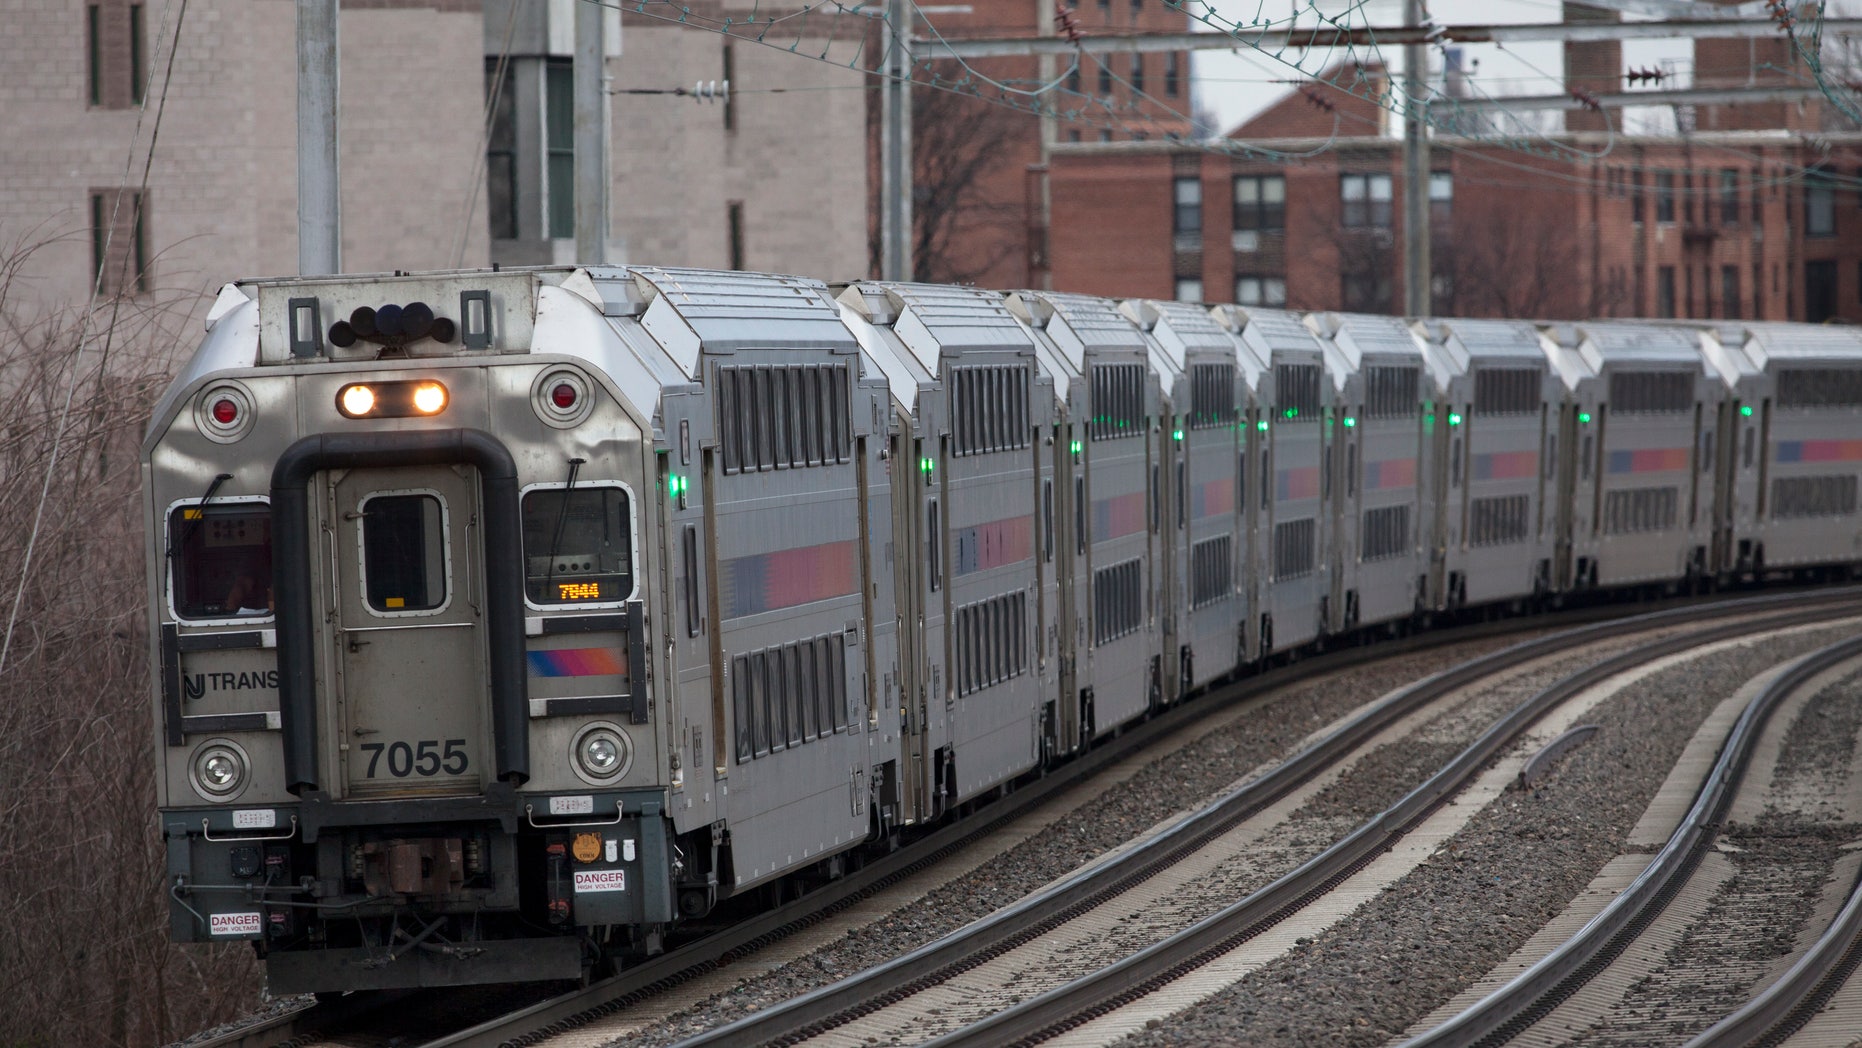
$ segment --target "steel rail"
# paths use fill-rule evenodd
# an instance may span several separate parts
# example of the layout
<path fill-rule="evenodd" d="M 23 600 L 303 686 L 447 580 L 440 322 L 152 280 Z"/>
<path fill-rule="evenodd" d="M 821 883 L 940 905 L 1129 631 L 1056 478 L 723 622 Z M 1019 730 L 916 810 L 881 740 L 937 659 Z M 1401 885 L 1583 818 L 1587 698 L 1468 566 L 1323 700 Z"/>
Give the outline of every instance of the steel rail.
<path fill-rule="evenodd" d="M 1781 674 L 1749 702 L 1723 743 L 1718 760 L 1701 788 L 1691 809 L 1649 866 L 1579 932 L 1507 984 L 1456 1017 L 1406 1043 L 1405 1048 L 1502 1044 L 1519 1035 L 1605 968 L 1655 919 L 1691 876 L 1714 839 L 1739 786 L 1763 728 L 1777 707 L 1789 696 L 1832 667 L 1862 655 L 1861 636 L 1835 644 L 1792 661 Z"/>
<path fill-rule="evenodd" d="M 1171 708 L 1149 720 L 1134 724 L 1080 757 L 1051 769 L 1046 775 L 977 810 L 972 816 L 940 829 L 810 894 L 590 985 L 428 1042 L 422 1048 L 493 1048 L 534 1043 L 548 1032 L 559 1032 L 613 1014 L 815 923 L 938 861 L 1058 793 L 1207 714 L 1320 675 L 1384 659 L 1543 625 L 1542 619 L 1509 619 L 1417 634 L 1395 642 L 1336 650 L 1220 687 L 1209 694 Z M 1603 620 L 1598 624 L 1581 628 L 1601 634 L 1657 615 L 1679 619 L 1713 612 L 1694 601 L 1649 614 L 1625 618 L 1622 606 L 1594 606 L 1558 613 L 1568 621 Z M 1806 598 L 1805 593 L 1747 599 L 1781 604 Z M 1834 591 L 1820 591 L 1807 599 L 1834 599 Z"/>
<path fill-rule="evenodd" d="M 1750 1045 L 1756 1048 L 1781 1044 L 1821 1011 L 1862 962 L 1862 879 L 1858 879 L 1844 907 L 1822 936 L 1784 976 L 1738 1010 L 1686 1043 L 1682 1048 L 1737 1048 Z"/>
<path fill-rule="evenodd" d="M 1768 623 L 1816 617 L 1829 605 L 1854 602 L 1856 590 L 1846 589 L 1809 598 L 1817 603 L 1808 609 L 1801 594 L 1787 601 L 1770 597 L 1746 598 L 1668 610 L 1577 628 L 1513 645 L 1398 690 L 1276 768 L 1184 818 L 1139 849 L 1131 849 L 1102 864 L 1081 871 L 945 937 L 884 964 L 679 1043 L 679 1048 L 696 1048 L 789 1040 L 831 1029 L 994 957 L 1170 866 L 1242 820 L 1284 796 L 1346 752 L 1391 723 L 1444 694 L 1514 665 L 1588 645 L 1631 629 L 1642 630 L 1781 609 Z M 1001 1019 L 1008 1027 L 976 1027 L 976 1037 L 950 1043 L 997 1044 L 1023 1035 L 1021 1019 Z M 1319 863 L 1343 847 L 1366 856 L 1381 850 L 1387 834 L 1359 832 L 1309 864 Z M 1286 895 L 1280 881 L 1259 893 L 1278 900 L 1268 913 L 1309 890 Z M 1044 995 L 1000 1015 L 1024 1017 L 1052 995 Z M 1471 748 L 1450 767 L 1476 767 L 1486 759 Z M 1721 629 L 1733 635 L 1756 628 L 1748 621 Z M 1106 970 L 1115 980 L 1123 979 L 1125 965 Z M 1052 1021 L 1043 1019 L 1031 1027 L 1037 1030 Z"/>
<path fill-rule="evenodd" d="M 1829 617 L 1830 607 L 1821 606 L 1758 619 L 1745 619 L 1659 640 L 1600 662 L 1556 682 L 1504 716 L 1421 786 L 1301 867 L 1219 912 L 1112 965 L 930 1042 L 939 1048 L 1038 1043 L 1139 998 L 1236 947 L 1298 911 L 1365 866 L 1455 794 L 1523 731 L 1558 704 L 1650 660 L 1704 644 Z M 1710 610 L 1730 614 L 1724 606 Z"/>

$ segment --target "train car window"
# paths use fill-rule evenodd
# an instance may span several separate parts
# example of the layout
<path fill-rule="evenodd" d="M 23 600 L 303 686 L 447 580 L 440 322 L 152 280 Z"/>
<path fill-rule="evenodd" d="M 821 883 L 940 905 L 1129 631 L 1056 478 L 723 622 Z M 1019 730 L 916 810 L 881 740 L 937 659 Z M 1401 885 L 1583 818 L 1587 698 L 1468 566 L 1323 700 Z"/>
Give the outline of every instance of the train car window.
<path fill-rule="evenodd" d="M 1161 494 L 1160 465 L 1153 464 L 1150 471 L 1149 500 L 1149 529 L 1152 533 L 1156 533 L 1160 527 L 1161 510 L 1160 506 Z"/>
<path fill-rule="evenodd" d="M 1177 521 L 1177 526 L 1180 530 L 1186 526 L 1188 497 L 1187 490 L 1186 463 L 1180 461 L 1177 465 L 1176 485 Z"/>
<path fill-rule="evenodd" d="M 720 421 L 720 441 L 723 451 L 723 467 L 726 474 L 737 472 L 742 465 L 740 444 L 741 428 L 738 424 L 737 369 L 716 368 L 718 396 L 718 417 Z"/>
<path fill-rule="evenodd" d="M 1074 497 L 1075 506 L 1076 554 L 1081 556 L 1085 554 L 1088 540 L 1086 524 L 1086 511 L 1084 493 L 1084 477 L 1076 477 Z"/>
<path fill-rule="evenodd" d="M 927 537 L 929 578 L 931 591 L 936 592 L 941 588 L 942 574 L 940 520 L 938 502 L 934 499 L 929 502 L 927 509 Z"/>
<path fill-rule="evenodd" d="M 362 514 L 363 570 L 367 605 L 374 611 L 390 613 L 436 609 L 447 600 L 446 538 L 441 500 L 430 494 L 376 495 L 363 500 L 359 508 Z"/>
<path fill-rule="evenodd" d="M 686 624 L 688 637 L 697 637 L 701 631 L 703 620 L 698 579 L 697 530 L 695 525 L 688 525 L 683 528 L 682 541 L 682 556 L 684 572 L 686 605 Z"/>
<path fill-rule="evenodd" d="M 1462 441 L 1457 438 L 1451 442 L 1451 487 L 1459 487 L 1461 483 L 1462 467 Z"/>
<path fill-rule="evenodd" d="M 1264 448 L 1261 453 L 1260 475 L 1262 479 L 1261 492 L 1261 507 L 1264 511 L 1270 507 L 1272 493 L 1275 487 L 1270 469 L 1270 451 Z"/>
<path fill-rule="evenodd" d="M 1543 479 L 1550 481 L 1554 477 L 1557 442 L 1557 434 L 1547 432 L 1546 437 L 1546 447 L 1542 473 Z"/>
<path fill-rule="evenodd" d="M 1714 432 L 1708 429 L 1703 435 L 1700 468 L 1700 472 L 1709 474 L 1714 458 Z"/>
<path fill-rule="evenodd" d="M 1043 481 L 1043 561 L 1052 563 L 1054 550 L 1054 500 L 1053 483 L 1051 479 Z"/>
<path fill-rule="evenodd" d="M 1753 464 L 1755 445 L 1755 427 L 1746 427 L 1744 434 L 1742 458 L 1743 462 L 1743 468 L 1751 468 Z"/>
<path fill-rule="evenodd" d="M 1357 496 L 1357 479 L 1358 475 L 1357 452 L 1355 443 L 1347 444 L 1347 497 L 1353 497 Z"/>
<path fill-rule="evenodd" d="M 616 486 L 585 485 L 574 488 L 537 488 L 524 493 L 522 504 L 523 533 L 526 562 L 526 598 L 535 605 L 566 605 L 617 602 L 627 599 L 634 592 L 630 501 L 626 490 Z"/>
<path fill-rule="evenodd" d="M 1586 433 L 1582 446 L 1580 458 L 1581 462 L 1581 479 L 1587 481 L 1591 479 L 1592 469 L 1593 447 L 1594 438 Z"/>
<path fill-rule="evenodd" d="M 755 754 L 752 706 L 753 701 L 749 660 L 746 656 L 737 656 L 732 660 L 733 680 L 733 698 L 735 722 L 736 756 L 739 763 L 751 760 Z"/>
<path fill-rule="evenodd" d="M 269 505 L 251 502 L 203 506 L 191 505 L 176 507 L 169 516 L 170 580 L 175 614 L 182 619 L 209 619 L 271 615 L 271 539 Z"/>

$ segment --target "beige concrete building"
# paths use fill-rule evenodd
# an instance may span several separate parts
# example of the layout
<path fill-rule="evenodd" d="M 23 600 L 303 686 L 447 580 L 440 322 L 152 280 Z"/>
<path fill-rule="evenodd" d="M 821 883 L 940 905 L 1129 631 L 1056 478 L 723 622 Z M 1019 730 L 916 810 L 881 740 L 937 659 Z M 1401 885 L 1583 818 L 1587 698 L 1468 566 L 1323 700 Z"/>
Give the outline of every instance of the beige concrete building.
<path fill-rule="evenodd" d="M 31 248 L 6 290 L 6 308 L 17 311 L 82 303 L 107 250 L 106 285 L 159 298 L 190 298 L 237 277 L 290 274 L 297 270 L 295 14 L 293 0 L 189 0 L 184 21 L 176 0 L 0 0 L 0 261 Z M 341 145 L 344 269 L 359 272 L 573 260 L 568 94 L 574 0 L 387 0 L 343 0 L 341 15 Z M 788 270 L 828 278 L 860 277 L 867 269 L 865 81 L 858 71 L 695 28 L 633 16 L 611 47 L 612 261 Z M 664 91 L 728 77 L 735 87 L 729 102 L 629 90 Z M 496 83 L 502 102 L 488 128 L 487 92 Z"/>
<path fill-rule="evenodd" d="M 295 7 L 290 0 L 193 0 L 186 6 L 119 0 L 0 0 L 0 217 L 0 255 L 34 248 L 8 292 L 16 310 L 84 302 L 114 215 L 113 261 L 128 262 L 126 285 L 151 294 L 193 294 L 239 276 L 296 272 Z M 443 266 L 463 230 L 468 257 L 481 261 L 487 254 L 483 192 L 474 192 L 482 114 L 482 17 L 477 0 L 351 0 L 342 14 L 342 165 L 345 267 L 356 271 Z M 117 198 L 123 188 L 142 193 L 141 226 L 131 220 L 133 197 Z M 117 285 L 119 267 L 112 265 L 105 286 Z"/>

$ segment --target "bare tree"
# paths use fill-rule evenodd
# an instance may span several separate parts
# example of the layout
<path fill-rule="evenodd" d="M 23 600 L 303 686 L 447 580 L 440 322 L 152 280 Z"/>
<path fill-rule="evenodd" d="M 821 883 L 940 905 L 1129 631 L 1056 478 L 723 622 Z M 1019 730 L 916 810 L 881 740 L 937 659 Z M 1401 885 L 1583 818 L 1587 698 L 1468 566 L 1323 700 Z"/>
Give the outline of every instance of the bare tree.
<path fill-rule="evenodd" d="M 965 90 L 944 90 L 919 83 L 912 90 L 914 180 L 912 249 L 915 278 L 926 282 L 970 283 L 1027 248 L 1025 201 L 1009 167 L 1016 146 L 1028 137 L 1026 123 L 1035 117 L 989 102 Z M 871 272 L 880 272 L 880 184 L 875 177 L 870 197 L 869 254 Z M 959 71 L 938 66 L 919 71 L 919 79 L 942 84 Z M 877 120 L 877 104 L 869 109 Z"/>
<path fill-rule="evenodd" d="M 87 322 L 83 310 L 19 312 L 8 298 L 22 269 L 18 252 L 0 265 L 0 430 L 0 618 L 18 608 L 0 678 L 0 938 L 0 1045 L 159 1045 L 255 1006 L 260 982 L 248 947 L 179 948 L 169 942 L 164 845 L 155 820 L 143 534 L 137 447 L 151 407 L 164 385 L 182 314 L 192 313 L 192 294 L 164 304 L 151 297 L 98 304 Z"/>
<path fill-rule="evenodd" d="M 1452 246 L 1440 252 L 1436 267 L 1438 280 L 1446 277 L 1452 289 L 1453 315 L 1523 319 L 1572 319 L 1586 315 L 1595 309 L 1593 289 L 1583 275 L 1580 243 L 1567 206 L 1510 206 L 1517 198 L 1502 198 L 1499 206 L 1477 210 L 1460 207 L 1454 216 Z"/>

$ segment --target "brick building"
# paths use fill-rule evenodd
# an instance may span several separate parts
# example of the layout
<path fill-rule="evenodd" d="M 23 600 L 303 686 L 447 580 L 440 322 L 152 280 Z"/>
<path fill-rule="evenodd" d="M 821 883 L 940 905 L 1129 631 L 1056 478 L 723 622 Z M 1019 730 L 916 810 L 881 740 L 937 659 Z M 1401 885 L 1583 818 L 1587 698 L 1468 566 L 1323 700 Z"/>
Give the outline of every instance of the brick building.
<path fill-rule="evenodd" d="M 1429 190 L 1434 312 L 1443 315 L 1542 317 L 1629 316 L 1862 321 L 1862 137 L 1811 101 L 1699 108 L 1693 134 L 1639 139 L 1599 130 L 1604 113 L 1574 111 L 1567 134 L 1524 150 L 1440 134 L 1434 139 Z M 1402 143 L 1384 135 L 1384 110 L 1363 98 L 1314 84 L 1295 91 L 1229 136 L 1259 152 L 1304 158 L 1267 162 L 1174 143 L 1054 144 L 1050 163 L 1052 286 L 1060 290 L 1379 312 L 1399 312 L 1402 294 Z M 1697 41 L 1698 87 L 1747 83 L 1746 74 L 1789 78 L 1791 57 L 1776 41 Z M 1573 80 L 1600 90 L 1621 62 L 1620 45 L 1609 43 L 1567 56 Z M 1341 74 L 1374 97 L 1385 87 L 1381 69 L 1332 70 L 1322 80 Z"/>

